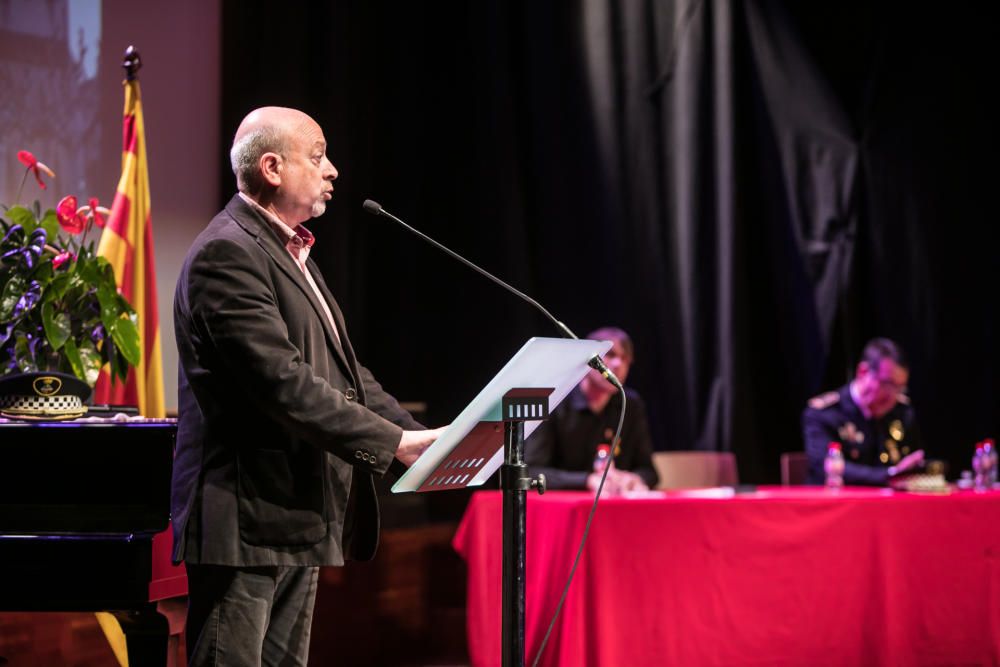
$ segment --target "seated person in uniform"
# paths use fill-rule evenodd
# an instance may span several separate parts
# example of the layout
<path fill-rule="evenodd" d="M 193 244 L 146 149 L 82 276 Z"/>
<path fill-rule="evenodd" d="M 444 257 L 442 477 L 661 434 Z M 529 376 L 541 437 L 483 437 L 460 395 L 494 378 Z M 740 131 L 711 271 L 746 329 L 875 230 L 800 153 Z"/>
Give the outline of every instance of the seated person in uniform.
<path fill-rule="evenodd" d="M 812 398 L 801 417 L 808 464 L 807 484 L 823 484 L 825 480 L 824 462 L 830 442 L 840 442 L 845 461 L 844 483 L 858 485 L 885 485 L 890 477 L 919 466 L 924 458 L 914 412 L 905 393 L 909 372 L 902 350 L 893 341 L 878 337 L 866 345 L 852 381 L 837 390 Z"/>
<path fill-rule="evenodd" d="M 610 447 L 618 424 L 622 403 L 619 391 L 596 370 L 591 370 L 539 428 L 525 441 L 525 459 L 532 477 L 544 472 L 549 489 L 597 489 L 602 475 L 593 469 L 597 447 L 604 445 Z M 658 478 L 652 463 L 652 444 L 645 405 L 638 393 L 626 387 L 627 405 L 620 443 L 615 461 L 607 476 L 603 493 L 611 495 L 628 491 L 646 490 L 656 485 Z M 613 341 L 613 346 L 604 357 L 607 366 L 624 385 L 633 359 L 633 343 L 622 329 L 606 327 L 590 333 L 588 339 Z"/>

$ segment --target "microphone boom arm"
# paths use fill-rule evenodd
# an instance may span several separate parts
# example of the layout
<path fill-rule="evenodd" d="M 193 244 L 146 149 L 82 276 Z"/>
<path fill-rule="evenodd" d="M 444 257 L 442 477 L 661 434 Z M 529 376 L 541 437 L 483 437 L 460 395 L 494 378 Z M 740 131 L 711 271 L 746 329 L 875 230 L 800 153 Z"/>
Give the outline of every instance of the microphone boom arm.
<path fill-rule="evenodd" d="M 384 209 L 381 205 L 370 199 L 366 199 L 363 204 L 364 210 L 374 215 L 387 217 L 417 236 L 483 276 L 529 303 L 546 316 L 561 332 L 565 337 L 578 340 L 578 336 L 574 333 L 562 322 L 557 319 L 537 301 L 433 239 Z M 596 355 L 590 360 L 589 365 L 597 370 L 610 382 L 619 389 L 623 388 L 618 379 L 607 367 L 601 358 Z"/>

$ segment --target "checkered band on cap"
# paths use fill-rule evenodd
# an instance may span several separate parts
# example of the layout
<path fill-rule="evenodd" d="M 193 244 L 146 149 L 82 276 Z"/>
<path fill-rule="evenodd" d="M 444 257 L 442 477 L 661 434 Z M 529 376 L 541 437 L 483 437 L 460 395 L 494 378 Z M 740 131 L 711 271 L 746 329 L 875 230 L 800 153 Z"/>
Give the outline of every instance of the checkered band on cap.
<path fill-rule="evenodd" d="M 79 412 L 84 409 L 80 397 L 74 395 L 38 396 L 0 395 L 0 409 L 6 412 L 30 414 L 50 414 Z"/>

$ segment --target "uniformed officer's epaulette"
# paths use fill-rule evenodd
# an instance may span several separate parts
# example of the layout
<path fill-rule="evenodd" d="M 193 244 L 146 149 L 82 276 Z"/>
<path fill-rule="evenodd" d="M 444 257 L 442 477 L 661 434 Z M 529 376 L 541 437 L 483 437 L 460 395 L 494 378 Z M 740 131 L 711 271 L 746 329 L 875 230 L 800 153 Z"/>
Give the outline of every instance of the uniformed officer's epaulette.
<path fill-rule="evenodd" d="M 905 394 L 899 394 L 896 399 L 898 403 L 905 405 L 910 405 L 910 398 Z"/>
<path fill-rule="evenodd" d="M 839 402 L 840 398 L 840 393 L 836 391 L 830 391 L 812 398 L 808 402 L 809 407 L 819 410 L 825 409 Z"/>

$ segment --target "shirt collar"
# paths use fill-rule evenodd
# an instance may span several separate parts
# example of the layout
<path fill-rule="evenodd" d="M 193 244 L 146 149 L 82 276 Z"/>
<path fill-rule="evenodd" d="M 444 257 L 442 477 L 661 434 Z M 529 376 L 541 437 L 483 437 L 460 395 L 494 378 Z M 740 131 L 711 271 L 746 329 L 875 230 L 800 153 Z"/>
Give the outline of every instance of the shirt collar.
<path fill-rule="evenodd" d="M 315 237 L 309 230 L 302 225 L 292 228 L 285 223 L 272 212 L 263 207 L 249 196 L 241 191 L 238 193 L 241 198 L 253 208 L 264 216 L 265 219 L 286 243 L 298 246 L 299 244 L 306 248 L 311 248 L 315 242 Z"/>

